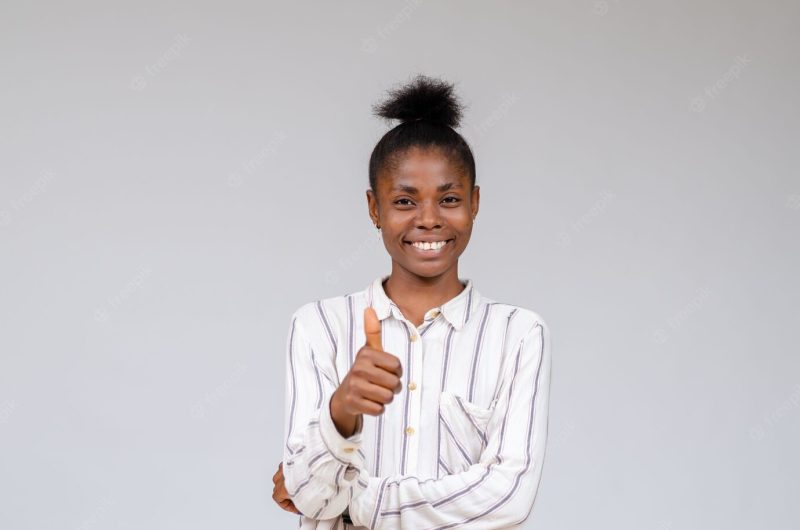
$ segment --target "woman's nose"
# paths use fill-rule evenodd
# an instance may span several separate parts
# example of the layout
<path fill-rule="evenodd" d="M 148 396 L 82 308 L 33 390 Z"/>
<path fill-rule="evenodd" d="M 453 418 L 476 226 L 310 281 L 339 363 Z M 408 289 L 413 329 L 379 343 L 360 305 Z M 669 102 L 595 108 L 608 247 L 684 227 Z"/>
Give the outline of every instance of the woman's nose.
<path fill-rule="evenodd" d="M 441 227 L 441 217 L 438 205 L 425 202 L 423 202 L 418 209 L 417 224 L 417 228 L 428 228 L 426 229 Z"/>

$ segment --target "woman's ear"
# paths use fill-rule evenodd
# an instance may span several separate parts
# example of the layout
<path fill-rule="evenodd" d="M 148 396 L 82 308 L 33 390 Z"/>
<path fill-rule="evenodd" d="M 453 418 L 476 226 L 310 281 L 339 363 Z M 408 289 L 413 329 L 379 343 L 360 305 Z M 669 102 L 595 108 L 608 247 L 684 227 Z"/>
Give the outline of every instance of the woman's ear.
<path fill-rule="evenodd" d="M 471 193 L 471 213 L 474 220 L 477 215 L 479 208 L 480 193 L 480 189 L 478 185 L 475 185 Z"/>
<path fill-rule="evenodd" d="M 377 225 L 379 221 L 378 208 L 378 204 L 377 197 L 371 189 L 367 189 L 366 192 L 368 207 L 368 213 L 374 225 Z"/>

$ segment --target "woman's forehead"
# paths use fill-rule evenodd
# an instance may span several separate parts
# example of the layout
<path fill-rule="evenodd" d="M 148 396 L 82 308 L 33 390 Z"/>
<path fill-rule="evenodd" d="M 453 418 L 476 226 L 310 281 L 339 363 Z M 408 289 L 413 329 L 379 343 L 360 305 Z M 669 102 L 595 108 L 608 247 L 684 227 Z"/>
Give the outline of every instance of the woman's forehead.
<path fill-rule="evenodd" d="M 413 187 L 419 190 L 431 189 L 436 190 L 446 185 L 450 188 L 466 187 L 468 176 L 462 167 L 439 150 L 417 150 L 409 152 L 397 158 L 394 163 L 383 172 L 380 181 L 383 188 L 389 191 Z"/>

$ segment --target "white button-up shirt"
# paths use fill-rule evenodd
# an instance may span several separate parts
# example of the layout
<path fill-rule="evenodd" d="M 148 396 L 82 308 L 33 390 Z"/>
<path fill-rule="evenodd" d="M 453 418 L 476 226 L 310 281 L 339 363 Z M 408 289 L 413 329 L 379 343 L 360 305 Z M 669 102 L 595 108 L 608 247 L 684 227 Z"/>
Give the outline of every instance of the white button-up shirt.
<path fill-rule="evenodd" d="M 419 328 L 406 319 L 382 287 L 388 276 L 381 276 L 361 291 L 307 303 L 292 314 L 287 347 L 283 467 L 287 490 L 301 515 L 300 528 L 336 529 L 359 528 L 385 529 L 516 528 L 530 515 L 541 475 L 547 434 L 551 354 L 549 328 L 537 313 L 514 305 L 496 302 L 479 294 L 470 279 L 462 279 L 463 291 L 442 305 L 428 310 Z M 399 357 L 403 367 L 403 389 L 378 417 L 365 415 L 357 433 L 347 439 L 337 432 L 330 415 L 329 398 L 348 372 L 359 349 L 366 343 L 362 315 L 369 304 L 381 321 L 383 350 Z"/>

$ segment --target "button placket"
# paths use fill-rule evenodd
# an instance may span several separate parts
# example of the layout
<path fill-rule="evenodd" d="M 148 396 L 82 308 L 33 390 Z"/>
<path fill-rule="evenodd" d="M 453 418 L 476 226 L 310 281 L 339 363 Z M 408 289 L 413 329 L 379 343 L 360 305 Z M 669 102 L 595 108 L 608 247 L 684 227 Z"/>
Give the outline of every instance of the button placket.
<path fill-rule="evenodd" d="M 419 335 L 417 330 L 411 324 L 411 335 L 409 338 L 412 344 L 412 351 L 411 360 L 412 368 L 409 373 L 411 376 L 407 382 L 407 386 L 406 391 L 410 393 L 409 398 L 409 422 L 405 435 L 408 439 L 408 448 L 407 473 L 413 474 L 417 472 L 419 443 L 420 437 L 419 431 L 421 416 L 421 393 L 418 389 L 418 380 L 421 376 L 422 372 L 422 360 L 424 348 L 424 342 L 423 337 Z"/>

